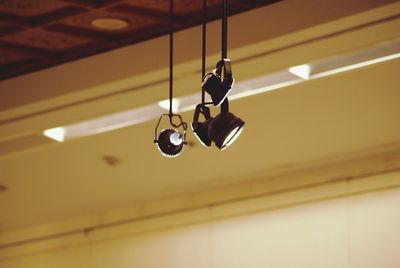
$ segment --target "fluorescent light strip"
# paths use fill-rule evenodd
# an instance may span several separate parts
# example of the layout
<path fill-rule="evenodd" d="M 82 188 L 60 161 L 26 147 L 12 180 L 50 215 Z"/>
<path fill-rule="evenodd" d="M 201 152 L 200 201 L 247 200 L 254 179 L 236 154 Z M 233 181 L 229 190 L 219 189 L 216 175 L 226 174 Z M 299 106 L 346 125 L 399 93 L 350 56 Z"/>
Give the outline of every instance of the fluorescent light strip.
<path fill-rule="evenodd" d="M 248 90 L 233 94 L 229 97 L 229 100 L 233 100 L 246 97 L 251 96 L 262 93 L 275 90 L 293 85 L 298 84 L 303 82 L 305 80 L 298 79 L 294 79 L 296 80 L 292 80 L 276 84 L 259 88 L 251 90 Z"/>
<path fill-rule="evenodd" d="M 228 99 L 232 100 L 254 95 L 298 84 L 310 80 L 328 76 L 364 67 L 374 64 L 395 59 L 400 58 L 400 40 L 384 45 L 381 48 L 376 46 L 371 49 L 332 59 L 328 59 L 313 63 L 305 64 L 292 67 L 286 70 L 236 84 L 231 93 Z M 164 100 L 157 103 L 126 111 L 105 116 L 71 125 L 44 130 L 43 135 L 60 142 L 70 139 L 102 133 L 152 120 L 169 110 L 169 100 Z M 173 112 L 184 112 L 193 110 L 200 101 L 199 93 L 173 99 Z M 211 101 L 210 97 L 206 94 L 206 101 Z M 393 54 L 385 55 L 389 52 Z M 360 61 L 361 57 L 365 61 Z M 317 73 L 312 73 L 313 69 Z M 339 64 L 347 64 L 342 66 Z"/>
<path fill-rule="evenodd" d="M 362 62 L 357 63 L 347 66 L 345 66 L 338 68 L 315 74 L 311 75 L 310 78 L 313 79 L 332 75 L 352 70 L 360 68 L 379 63 L 395 59 L 400 57 L 400 53 L 390 55 Z"/>

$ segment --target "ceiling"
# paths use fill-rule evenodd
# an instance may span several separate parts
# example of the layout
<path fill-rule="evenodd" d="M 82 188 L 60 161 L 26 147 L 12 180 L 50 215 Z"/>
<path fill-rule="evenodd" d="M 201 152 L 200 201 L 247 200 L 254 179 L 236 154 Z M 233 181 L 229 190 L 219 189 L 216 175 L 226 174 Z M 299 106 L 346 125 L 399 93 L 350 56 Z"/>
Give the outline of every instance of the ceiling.
<path fill-rule="evenodd" d="M 400 59 L 353 72 L 316 80 L 272 92 L 235 101 L 231 105 L 231 110 L 247 122 L 245 130 L 239 140 L 225 151 L 220 152 L 214 147 L 207 149 L 201 146 L 190 132 L 189 139 L 194 145 L 185 148 L 180 157 L 173 159 L 163 158 L 152 141 L 155 121 L 69 142 L 9 158 L 0 161 L 1 183 L 9 187 L 6 192 L 0 193 L 1 227 L 22 226 L 41 222 L 99 213 L 115 209 L 133 206 L 138 203 L 215 186 L 233 183 L 270 174 L 277 169 L 294 166 L 339 156 L 343 157 L 354 152 L 395 146 L 400 144 L 400 108 L 398 104 L 400 93 L 397 86 L 400 82 L 397 71 L 400 67 Z M 185 113 L 183 117 L 190 120 L 192 113 Z"/>
<path fill-rule="evenodd" d="M 6 230 L 107 212 L 154 200 L 268 176 L 292 168 L 379 151 L 400 148 L 400 105 L 399 77 L 400 61 L 398 59 L 343 73 L 309 81 L 277 90 L 233 101 L 231 111 L 246 121 L 245 130 L 239 140 L 226 151 L 220 152 L 214 148 L 204 149 L 189 132 L 190 146 L 186 147 L 180 157 L 172 160 L 161 157 L 152 141 L 156 122 L 153 121 L 64 143 L 51 143 L 0 156 L 0 184 L 8 188 L 0 193 L 0 230 Z M 0 141 L 4 142 L 30 135 L 39 135 L 42 130 L 153 103 L 166 98 L 168 76 L 167 67 L 168 61 L 161 56 L 169 40 L 165 36 L 1 82 L 0 87 Z M 314 60 L 347 53 L 400 37 L 400 5 L 391 1 L 355 1 L 344 7 L 338 7 L 330 0 L 331 12 L 313 17 L 321 7 L 315 4 L 320 0 L 304 0 L 301 7 L 298 0 L 289 0 L 237 15 L 230 18 L 231 54 L 236 81 L 242 81 Z M 183 40 L 198 40 L 200 29 L 195 27 L 176 34 L 178 50 L 175 83 L 178 95 L 192 94 L 199 89 L 192 84 L 199 79 L 198 41 L 190 47 Z M 269 24 L 279 20 L 281 27 L 270 31 L 245 31 L 253 25 L 264 23 Z M 153 51 L 161 60 L 144 64 L 142 69 L 132 62 L 132 58 L 142 59 Z M 209 66 L 218 58 L 219 40 L 210 38 Z M 287 23 L 287 13 L 295 7 L 298 12 L 292 15 L 310 18 Z M 219 24 L 212 22 L 209 26 L 210 35 L 219 33 Z M 182 114 L 188 123 L 192 117 L 192 111 Z M 117 62 L 119 68 L 104 68 Z"/>
<path fill-rule="evenodd" d="M 0 0 L 0 79 L 4 79 L 41 69 L 109 50 L 135 43 L 162 35 L 169 31 L 169 0 L 63 0 Z M 176 24 L 176 30 L 184 29 L 200 23 L 202 18 L 202 1 L 180 0 L 175 0 Z M 255 1 L 233 0 L 230 3 L 230 14 L 234 14 L 276 2 L 278 0 L 259 0 Z M 105 18 L 119 19 L 127 23 L 125 28 L 110 29 L 94 27 L 93 21 Z M 220 0 L 209 0 L 208 20 L 218 18 L 220 14 Z"/>

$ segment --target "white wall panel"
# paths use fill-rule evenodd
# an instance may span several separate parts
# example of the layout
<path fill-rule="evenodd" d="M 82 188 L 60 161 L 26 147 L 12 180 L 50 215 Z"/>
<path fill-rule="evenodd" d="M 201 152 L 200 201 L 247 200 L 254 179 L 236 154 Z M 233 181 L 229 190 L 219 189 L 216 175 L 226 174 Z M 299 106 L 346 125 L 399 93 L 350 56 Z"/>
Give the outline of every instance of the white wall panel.
<path fill-rule="evenodd" d="M 257 268 L 272 267 L 276 268 L 303 267 L 329 267 L 396 268 L 400 267 L 400 235 L 399 231 L 400 221 L 400 188 L 396 188 L 352 196 L 296 205 L 274 210 L 250 214 L 213 221 L 141 232 L 106 240 L 96 241 L 89 236 L 86 244 L 5 259 L 0 262 L 0 268 L 6 268 L 85 267 L 108 268 L 114 267 L 123 268 L 139 267 L 154 268 L 164 267 L 179 268 L 229 267 L 233 268 L 246 267 Z M 210 218 L 214 209 L 209 209 Z"/>

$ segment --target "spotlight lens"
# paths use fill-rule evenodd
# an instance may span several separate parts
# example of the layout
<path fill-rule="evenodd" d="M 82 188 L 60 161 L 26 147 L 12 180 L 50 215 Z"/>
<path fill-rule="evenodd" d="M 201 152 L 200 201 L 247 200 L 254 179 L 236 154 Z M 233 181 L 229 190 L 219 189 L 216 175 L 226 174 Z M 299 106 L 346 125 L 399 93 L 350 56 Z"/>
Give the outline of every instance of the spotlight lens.
<path fill-rule="evenodd" d="M 170 137 L 170 142 L 175 145 L 179 145 L 182 144 L 183 140 L 182 141 L 180 133 L 176 132 L 175 132 L 171 134 Z"/>
<path fill-rule="evenodd" d="M 225 149 L 235 142 L 236 140 L 241 134 L 244 128 L 243 126 L 239 126 L 234 129 L 234 130 L 230 132 L 226 139 L 224 141 L 222 149 L 223 150 Z"/>
<path fill-rule="evenodd" d="M 227 146 L 226 145 L 232 138 L 236 133 L 238 131 L 239 127 L 234 128 L 229 134 L 228 134 L 223 143 L 223 146 Z"/>

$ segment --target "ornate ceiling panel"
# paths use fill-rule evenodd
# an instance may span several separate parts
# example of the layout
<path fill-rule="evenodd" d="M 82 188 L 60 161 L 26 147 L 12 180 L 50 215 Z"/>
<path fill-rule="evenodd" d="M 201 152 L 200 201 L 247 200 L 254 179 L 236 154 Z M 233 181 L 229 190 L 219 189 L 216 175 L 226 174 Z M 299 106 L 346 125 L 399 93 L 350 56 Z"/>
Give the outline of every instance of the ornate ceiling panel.
<path fill-rule="evenodd" d="M 0 0 L 0 79 L 2 80 L 98 53 L 124 46 L 159 36 L 168 33 L 169 0 L 30 0 Z M 176 22 L 176 29 L 178 30 L 190 27 L 201 23 L 202 13 L 202 0 L 175 0 Z M 271 4 L 280 0 L 256 0 L 252 1 L 240 0 L 230 0 L 230 14 L 234 14 L 265 5 Z M 208 0 L 209 12 L 209 20 L 219 18 L 221 0 Z"/>

